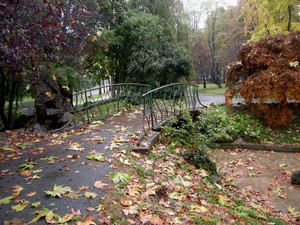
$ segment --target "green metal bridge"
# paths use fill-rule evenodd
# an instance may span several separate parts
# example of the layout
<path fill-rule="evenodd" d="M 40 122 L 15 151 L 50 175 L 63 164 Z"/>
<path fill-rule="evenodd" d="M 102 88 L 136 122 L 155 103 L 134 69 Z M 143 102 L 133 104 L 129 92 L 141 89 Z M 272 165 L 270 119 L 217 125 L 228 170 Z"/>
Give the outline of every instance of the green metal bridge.
<path fill-rule="evenodd" d="M 122 110 L 135 108 L 142 110 L 142 114 L 140 140 L 151 130 L 156 129 L 172 117 L 180 114 L 185 107 L 185 109 L 194 110 L 204 106 L 199 99 L 199 89 L 197 85 L 176 83 L 171 84 L 159 87 L 154 89 L 149 85 L 133 83 L 119 83 L 121 84 L 116 84 L 98 87 L 74 93 L 71 100 L 73 118 L 61 129 L 72 126 L 74 127 L 94 121 L 119 112 Z"/>

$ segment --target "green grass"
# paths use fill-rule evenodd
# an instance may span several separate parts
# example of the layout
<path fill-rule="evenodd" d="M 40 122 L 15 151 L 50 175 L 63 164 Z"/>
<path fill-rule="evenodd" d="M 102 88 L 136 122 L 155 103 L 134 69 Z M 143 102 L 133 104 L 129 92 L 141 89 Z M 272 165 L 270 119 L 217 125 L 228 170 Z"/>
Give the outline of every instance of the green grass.
<path fill-rule="evenodd" d="M 215 84 L 206 84 L 206 88 L 204 90 L 203 85 L 204 84 L 200 84 L 199 87 L 199 92 L 207 95 L 224 95 L 226 90 L 225 85 L 226 84 L 222 84 L 222 88 L 220 88 Z"/>

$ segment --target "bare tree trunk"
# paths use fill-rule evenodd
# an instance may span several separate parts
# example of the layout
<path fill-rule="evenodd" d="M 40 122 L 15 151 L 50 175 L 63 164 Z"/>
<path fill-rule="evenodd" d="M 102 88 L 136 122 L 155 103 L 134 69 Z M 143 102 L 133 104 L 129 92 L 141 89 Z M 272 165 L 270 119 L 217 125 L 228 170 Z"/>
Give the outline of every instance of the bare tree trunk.
<path fill-rule="evenodd" d="M 6 128 L 11 129 L 12 129 L 14 124 L 14 119 L 13 108 L 13 104 L 15 99 L 17 84 L 15 78 L 12 78 L 10 85 L 8 108 L 8 116 L 7 114 L 8 127 Z"/>
<path fill-rule="evenodd" d="M 288 24 L 287 31 L 290 32 L 291 31 L 291 27 L 292 13 L 292 9 L 293 11 L 292 5 L 289 5 L 288 8 Z"/>
<path fill-rule="evenodd" d="M 7 116 L 6 118 L 5 109 L 5 100 L 6 84 L 6 78 L 4 73 L 1 69 L 0 74 L 1 72 L 0 77 L 0 113 L 1 119 L 3 123 L 5 129 L 7 129 L 8 125 Z"/>

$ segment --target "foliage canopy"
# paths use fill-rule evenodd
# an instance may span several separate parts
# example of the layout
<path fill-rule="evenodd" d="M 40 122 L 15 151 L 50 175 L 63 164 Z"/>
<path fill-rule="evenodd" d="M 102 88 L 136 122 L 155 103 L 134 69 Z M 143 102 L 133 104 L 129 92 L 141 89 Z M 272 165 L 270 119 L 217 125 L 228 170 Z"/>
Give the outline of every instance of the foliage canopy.
<path fill-rule="evenodd" d="M 257 108 L 262 114 L 270 126 L 281 126 L 287 124 L 292 118 L 292 112 L 287 106 L 289 101 L 300 101 L 300 68 L 299 64 L 300 58 L 300 32 L 294 32 L 287 36 L 279 35 L 269 38 L 264 39 L 258 42 L 248 44 L 243 46 L 238 55 L 238 61 L 232 65 L 227 75 L 227 84 L 231 89 L 228 93 L 234 94 L 238 91 L 250 106 L 255 102 L 257 102 Z M 265 104 L 271 101 L 272 104 Z M 240 85 L 240 80 L 243 83 Z"/>

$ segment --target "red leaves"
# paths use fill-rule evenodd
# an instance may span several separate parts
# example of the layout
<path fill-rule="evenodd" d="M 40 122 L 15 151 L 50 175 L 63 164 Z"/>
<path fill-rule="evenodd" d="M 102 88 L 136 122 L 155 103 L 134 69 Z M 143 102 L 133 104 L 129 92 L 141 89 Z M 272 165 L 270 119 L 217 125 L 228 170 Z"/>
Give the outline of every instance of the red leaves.
<path fill-rule="evenodd" d="M 298 56 L 300 55 L 300 32 L 295 32 L 285 36 L 277 36 L 264 39 L 258 42 L 245 45 L 240 51 L 238 57 L 238 63 L 232 64 L 227 76 L 227 85 L 237 85 L 231 93 L 236 94 L 238 88 L 240 93 L 249 105 L 254 100 L 258 100 L 259 104 L 255 105 L 255 111 L 261 113 L 269 125 L 275 127 L 279 127 L 288 124 L 292 117 L 292 113 L 287 106 L 287 100 L 293 100 L 300 101 L 300 69 Z M 264 104 L 270 100 L 278 103 L 274 104 Z M 243 83 L 241 87 L 239 85 L 241 79 Z"/>

